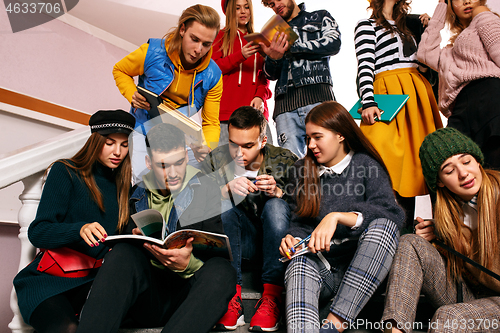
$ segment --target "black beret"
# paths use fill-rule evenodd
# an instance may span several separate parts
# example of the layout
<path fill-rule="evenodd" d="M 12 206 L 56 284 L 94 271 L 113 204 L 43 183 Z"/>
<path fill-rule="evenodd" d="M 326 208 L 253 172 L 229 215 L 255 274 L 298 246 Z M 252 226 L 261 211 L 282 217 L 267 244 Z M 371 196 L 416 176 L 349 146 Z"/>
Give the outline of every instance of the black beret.
<path fill-rule="evenodd" d="M 90 117 L 89 124 L 92 133 L 96 132 L 102 135 L 106 135 L 114 133 L 124 133 L 128 135 L 134 130 L 135 124 L 135 117 L 130 114 L 130 113 L 123 110 L 99 110 Z"/>

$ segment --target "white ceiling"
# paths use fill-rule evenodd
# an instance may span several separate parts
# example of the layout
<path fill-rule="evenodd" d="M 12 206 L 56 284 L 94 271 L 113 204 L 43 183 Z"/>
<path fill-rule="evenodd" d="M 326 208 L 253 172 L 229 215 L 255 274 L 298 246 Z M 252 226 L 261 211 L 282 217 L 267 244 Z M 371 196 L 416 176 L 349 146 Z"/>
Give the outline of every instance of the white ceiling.
<path fill-rule="evenodd" d="M 185 8 L 201 2 L 194 0 L 80 0 L 78 3 L 68 14 L 80 20 L 105 31 L 112 35 L 116 36 L 137 46 L 147 42 L 148 38 L 158 37 L 162 37 L 171 27 L 175 26 L 180 15 Z M 221 21 L 224 22 L 224 18 L 220 6 L 220 0 L 202 0 L 203 4 L 210 6 L 217 10 L 221 16 Z"/>

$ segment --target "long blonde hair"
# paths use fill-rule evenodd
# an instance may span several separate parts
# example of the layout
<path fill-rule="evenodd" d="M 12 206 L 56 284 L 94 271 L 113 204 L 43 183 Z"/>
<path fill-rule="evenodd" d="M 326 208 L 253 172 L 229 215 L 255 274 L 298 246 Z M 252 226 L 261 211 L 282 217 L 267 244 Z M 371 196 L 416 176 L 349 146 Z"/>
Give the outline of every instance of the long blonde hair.
<path fill-rule="evenodd" d="M 447 25 L 448 24 L 450 32 L 450 45 L 453 45 L 456 39 L 460 34 L 463 30 L 467 28 L 467 26 L 464 26 L 457 16 L 456 15 L 454 11 L 452 3 L 454 1 L 450 0 L 449 0 L 447 5 L 448 7 L 446 21 Z M 485 4 L 486 6 L 486 0 L 480 0 L 480 5 L 484 6 Z"/>
<path fill-rule="evenodd" d="M 183 25 L 187 30 L 193 22 L 196 21 L 207 28 L 216 30 L 216 35 L 218 34 L 220 27 L 220 18 L 217 12 L 211 7 L 199 4 L 196 4 L 184 10 L 179 18 L 177 26 L 173 28 L 163 37 L 168 53 L 181 52 L 182 38 L 180 34 L 180 30 Z"/>
<path fill-rule="evenodd" d="M 69 168 L 75 171 L 81 178 L 88 188 L 91 196 L 98 206 L 101 211 L 105 211 L 102 195 L 95 181 L 93 173 L 93 167 L 102 151 L 107 138 L 99 133 L 95 132 L 89 138 L 84 145 L 72 158 L 68 159 L 58 160 Z M 131 169 L 130 154 L 127 155 L 120 165 L 113 172 L 117 189 L 117 197 L 119 213 L 117 229 L 121 231 L 129 221 L 129 193 L 132 173 Z"/>
<path fill-rule="evenodd" d="M 221 50 L 224 58 L 233 52 L 233 45 L 237 35 L 238 31 L 237 19 L 236 14 L 236 0 L 228 0 L 226 10 L 226 21 L 224 31 L 224 35 L 222 39 Z M 249 7 L 250 13 L 250 17 L 249 21 L 246 25 L 247 29 L 247 33 L 254 33 L 253 12 L 253 6 L 251 0 L 246 0 Z"/>
<path fill-rule="evenodd" d="M 462 207 L 462 202 L 458 197 L 445 187 L 438 187 L 434 213 L 435 219 L 435 226 L 437 235 L 444 243 L 470 258 L 478 254 L 480 264 L 487 268 L 491 269 L 496 253 L 497 255 L 498 249 L 497 226 L 500 221 L 500 172 L 491 170 L 484 170 L 480 164 L 479 166 L 482 176 L 482 182 L 477 196 L 478 218 L 478 244 L 471 243 L 463 232 L 463 228 L 467 228 L 463 223 L 464 213 Z M 447 269 L 450 276 L 456 280 L 461 277 L 464 267 L 463 260 L 446 253 L 447 261 Z M 474 248 L 477 248 L 477 253 L 472 253 Z"/>

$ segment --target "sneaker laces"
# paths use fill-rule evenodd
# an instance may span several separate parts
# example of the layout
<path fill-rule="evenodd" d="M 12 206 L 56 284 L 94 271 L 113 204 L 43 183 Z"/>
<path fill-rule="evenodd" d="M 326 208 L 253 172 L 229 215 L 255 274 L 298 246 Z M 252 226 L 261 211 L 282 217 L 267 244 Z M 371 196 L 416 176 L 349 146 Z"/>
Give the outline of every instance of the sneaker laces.
<path fill-rule="evenodd" d="M 238 296 L 234 296 L 231 300 L 228 307 L 228 312 L 233 312 L 237 314 L 239 314 L 239 313 L 242 308 L 242 306 L 241 301 L 239 301 L 237 300 L 241 298 Z"/>
<path fill-rule="evenodd" d="M 261 314 L 278 316 L 279 312 L 278 303 L 277 305 L 276 299 L 277 298 L 265 295 L 258 301 L 258 302 L 255 307 L 256 309 L 257 307 L 256 313 L 260 313 Z"/>

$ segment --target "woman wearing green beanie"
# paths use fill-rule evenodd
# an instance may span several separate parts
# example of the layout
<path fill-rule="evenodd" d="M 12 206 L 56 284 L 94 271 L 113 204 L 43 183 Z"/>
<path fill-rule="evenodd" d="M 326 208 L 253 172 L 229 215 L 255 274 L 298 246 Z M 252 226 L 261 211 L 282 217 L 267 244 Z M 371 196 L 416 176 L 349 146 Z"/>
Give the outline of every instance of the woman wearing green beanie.
<path fill-rule="evenodd" d="M 453 128 L 444 128 L 427 135 L 420 148 L 419 154 L 426 182 L 430 190 L 436 193 L 436 201 L 434 207 L 435 222 L 417 218 L 416 235 L 410 234 L 401 237 L 389 277 L 383 319 L 387 328 L 392 326 L 392 332 L 411 332 L 419 323 L 414 323 L 419 296 L 422 292 L 437 310 L 428 328 L 434 332 L 499 332 L 500 325 L 500 281 L 444 250 L 439 251 L 429 242 L 436 239 L 497 274 L 500 274 L 500 258 L 498 242 L 500 238 L 500 173 L 492 170 L 484 170 L 482 166 L 484 160 L 482 152 L 472 140 Z"/>

